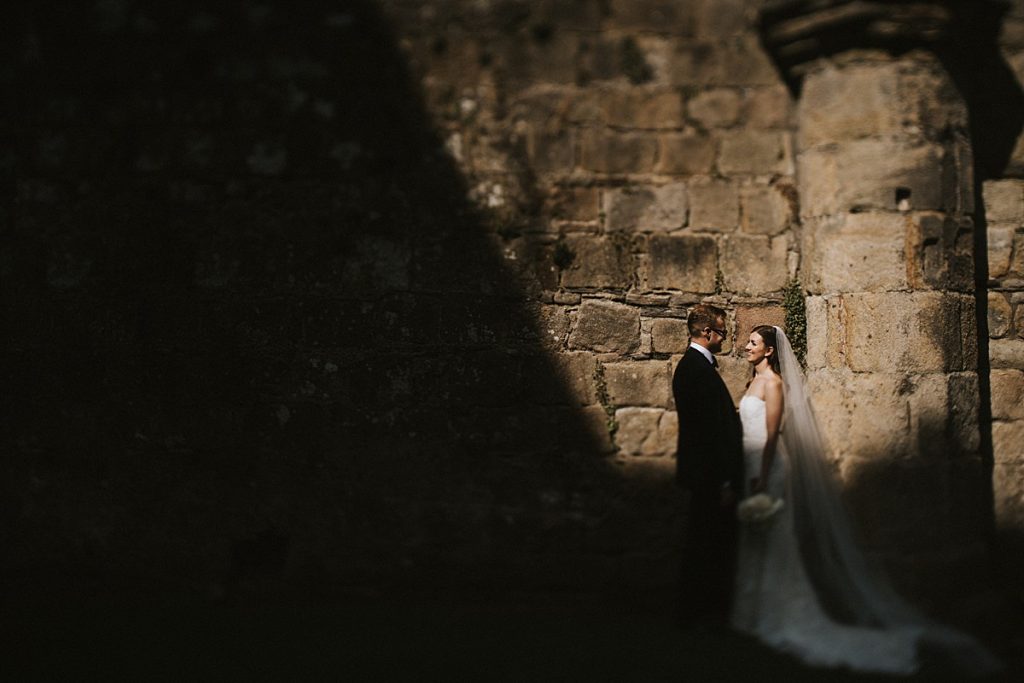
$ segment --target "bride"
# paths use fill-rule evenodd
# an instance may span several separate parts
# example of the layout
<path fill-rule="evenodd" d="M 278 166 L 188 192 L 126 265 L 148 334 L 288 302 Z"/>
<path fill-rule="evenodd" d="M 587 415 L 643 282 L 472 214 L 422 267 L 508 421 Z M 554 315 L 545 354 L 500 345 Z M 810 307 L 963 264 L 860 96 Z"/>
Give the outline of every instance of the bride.
<path fill-rule="evenodd" d="M 861 671 L 903 674 L 917 672 L 926 656 L 930 663 L 957 668 L 961 673 L 981 675 L 999 671 L 1001 664 L 979 644 L 964 633 L 928 621 L 900 598 L 883 579 L 872 573 L 858 548 L 829 466 L 824 458 L 825 450 L 806 392 L 802 371 L 784 332 L 779 327 L 759 326 L 750 333 L 745 356 L 753 368 L 753 378 L 739 404 L 748 495 L 766 494 L 773 517 L 741 525 L 736 590 L 731 620 L 734 628 L 750 634 L 774 648 L 794 654 L 811 665 L 849 668 Z M 763 496 L 745 503 L 766 502 Z"/>

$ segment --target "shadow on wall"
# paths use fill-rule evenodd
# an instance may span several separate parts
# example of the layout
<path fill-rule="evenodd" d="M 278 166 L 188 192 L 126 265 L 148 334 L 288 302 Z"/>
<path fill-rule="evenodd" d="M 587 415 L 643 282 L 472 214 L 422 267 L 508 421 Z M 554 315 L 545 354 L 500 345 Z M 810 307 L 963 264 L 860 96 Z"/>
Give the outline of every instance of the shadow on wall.
<path fill-rule="evenodd" d="M 979 419 L 981 430 L 980 446 L 985 474 L 983 491 L 988 528 L 995 527 L 995 493 L 993 489 L 994 454 L 993 450 L 991 373 L 988 320 L 988 223 L 982 187 L 985 181 L 1018 174 L 1020 170 L 1010 168 L 1013 151 L 1024 126 L 1024 91 L 1001 51 L 998 40 L 1008 3 L 977 3 L 959 8 L 957 38 L 946 52 L 939 55 L 967 104 L 974 164 L 974 227 L 975 310 L 978 335 Z M 996 527 L 995 559 L 1002 579 L 1022 596 L 1019 559 L 1024 551 L 1024 528 Z"/>
<path fill-rule="evenodd" d="M 14 147 L 2 160 L 12 188 L 5 213 L 8 248 L 0 265 L 4 314 L 2 532 L 5 571 L 15 577 L 44 570 L 164 579 L 221 594 L 245 587 L 399 583 L 589 587 L 619 582 L 654 582 L 650 570 L 672 572 L 676 502 L 670 481 L 625 480 L 606 457 L 610 447 L 601 414 L 581 408 L 544 353 L 545 337 L 567 332 L 568 320 L 547 320 L 529 295 L 531 273 L 510 268 L 500 255 L 500 239 L 466 202 L 466 188 L 434 133 L 388 27 L 372 1 L 244 4 L 153 1 L 124 3 L 27 2 L 8 19 L 14 39 L 6 41 L 2 77 L 18 106 L 1 121 Z"/>

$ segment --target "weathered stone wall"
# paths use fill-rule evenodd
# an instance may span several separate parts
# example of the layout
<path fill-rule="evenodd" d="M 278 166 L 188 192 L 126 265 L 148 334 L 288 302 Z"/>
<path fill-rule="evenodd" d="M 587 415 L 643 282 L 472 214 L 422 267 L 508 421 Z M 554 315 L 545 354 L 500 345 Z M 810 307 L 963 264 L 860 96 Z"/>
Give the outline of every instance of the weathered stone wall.
<path fill-rule="evenodd" d="M 992 431 L 994 467 L 993 478 L 997 529 L 1017 538 L 1013 546 L 1020 546 L 1019 536 L 1024 526 L 1024 402 L 1024 181 L 1015 178 L 986 182 L 984 192 L 988 221 L 987 233 L 988 249 L 988 315 L 989 355 L 991 367 Z"/>
<path fill-rule="evenodd" d="M 515 267 L 534 269 L 534 286 L 550 320 L 565 320 L 565 329 L 551 328 L 558 356 L 577 365 L 586 386 L 582 400 L 604 406 L 612 418 L 619 461 L 625 466 L 672 467 L 675 427 L 669 386 L 671 369 L 688 342 L 684 321 L 690 304 L 711 300 L 730 309 L 730 332 L 744 334 L 757 322 L 781 322 L 781 293 L 799 264 L 793 229 L 797 210 L 792 152 L 792 100 L 759 45 L 754 26 L 758 2 L 580 2 L 568 3 L 388 3 L 451 154 L 473 185 L 471 196 L 498 221 L 506 259 Z M 747 381 L 746 363 L 730 352 L 723 368 L 737 397 Z"/>
<path fill-rule="evenodd" d="M 850 497 L 871 548 L 885 556 L 906 588 L 920 595 L 948 595 L 977 575 L 986 553 L 985 472 L 979 451 L 977 360 L 973 269 L 973 163 L 967 125 L 967 108 L 939 60 L 924 52 L 893 57 L 879 51 L 852 51 L 808 66 L 799 106 L 798 171 L 802 214 L 804 275 L 808 291 L 808 373 L 819 412 Z"/>
<path fill-rule="evenodd" d="M 988 289 L 987 323 L 989 356 L 991 371 L 991 403 L 995 521 L 1004 559 L 1008 559 L 1006 572 L 1021 591 L 1019 573 L 1013 560 L 1024 548 L 1024 379 L 1024 205 L 1024 132 L 1019 132 L 1004 171 L 1004 178 L 985 182 L 983 195 L 986 214 L 987 275 Z M 1012 70 L 1018 84 L 1024 88 L 1024 2 L 1014 0 L 1003 23 L 999 42 L 1000 52 Z"/>
<path fill-rule="evenodd" d="M 0 121 L 13 145 L 3 158 L 11 246 L 0 262 L 6 318 L 4 448 L 3 568 L 24 572 L 50 565 L 163 575 L 223 592 L 247 581 L 412 582 L 459 585 L 670 586 L 682 513 L 672 479 L 675 427 L 669 377 L 687 342 L 685 315 L 700 300 L 727 308 L 731 337 L 721 367 L 737 399 L 749 378 L 741 341 L 756 323 L 783 323 L 783 290 L 797 274 L 812 294 L 810 367 L 821 372 L 822 415 L 848 475 L 879 453 L 922 454 L 929 438 L 955 444 L 943 462 L 900 462 L 850 498 L 872 545 L 899 561 L 907 536 L 918 538 L 904 576 L 942 573 L 963 540 L 981 528 L 973 350 L 970 147 L 963 138 L 966 113 L 941 68 L 924 57 L 914 67 L 874 57 L 840 63 L 845 86 L 833 92 L 826 77 L 807 88 L 801 113 L 756 37 L 759 0 L 361 1 L 225 6 L 153 2 L 52 4 L 17 11 L 0 76 L 20 104 Z M 989 265 L 994 266 L 992 311 L 1007 313 L 1005 330 L 990 321 L 998 518 L 1019 524 L 1019 471 L 1020 323 L 1018 180 L 987 185 Z M 870 322 L 913 309 L 918 323 L 901 329 L 894 344 L 870 336 Z M 1003 39 L 1010 64 L 1018 65 L 1014 34 L 1024 12 L 1007 20 Z"/>
<path fill-rule="evenodd" d="M 672 585 L 681 518 L 671 475 L 675 425 L 669 386 L 672 364 L 685 347 L 687 307 L 706 298 L 729 307 L 731 331 L 781 319 L 781 290 L 797 268 L 790 98 L 756 42 L 753 3 L 362 2 L 210 6 L 155 2 L 61 3 L 19 9 L 1 77 L 20 104 L 2 122 L 14 144 L 5 157 L 11 242 L 2 270 L 7 317 L 5 445 L 5 570 L 28 573 L 42 567 L 163 575 L 221 592 L 254 581 L 397 581 L 460 585 Z M 747 379 L 745 362 L 731 354 L 724 367 L 737 396 Z"/>

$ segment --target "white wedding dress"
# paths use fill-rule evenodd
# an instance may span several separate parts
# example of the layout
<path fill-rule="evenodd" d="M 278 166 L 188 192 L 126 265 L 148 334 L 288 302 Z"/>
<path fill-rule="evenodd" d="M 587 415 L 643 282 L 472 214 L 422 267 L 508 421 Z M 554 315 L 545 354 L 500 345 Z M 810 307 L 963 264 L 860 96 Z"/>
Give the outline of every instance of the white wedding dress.
<path fill-rule="evenodd" d="M 785 501 L 784 507 L 770 521 L 753 525 L 741 524 L 736 588 L 732 618 L 734 628 L 752 635 L 777 650 L 788 652 L 814 666 L 843 667 L 866 672 L 909 674 L 919 670 L 924 650 L 944 666 L 953 668 L 966 675 L 985 675 L 999 670 L 1001 665 L 985 648 L 965 634 L 925 619 L 893 592 L 886 582 L 871 571 L 856 545 L 829 470 L 822 457 L 824 446 L 808 401 L 801 371 L 783 332 L 776 327 L 786 395 L 783 426 L 767 485 L 767 494 Z M 767 436 L 765 402 L 755 396 L 744 396 L 739 403 L 747 483 L 760 474 L 762 452 Z M 846 617 L 836 620 L 824 609 L 826 591 L 829 603 Z M 810 579 L 812 561 L 817 582 Z M 799 542 L 806 543 L 803 554 Z"/>

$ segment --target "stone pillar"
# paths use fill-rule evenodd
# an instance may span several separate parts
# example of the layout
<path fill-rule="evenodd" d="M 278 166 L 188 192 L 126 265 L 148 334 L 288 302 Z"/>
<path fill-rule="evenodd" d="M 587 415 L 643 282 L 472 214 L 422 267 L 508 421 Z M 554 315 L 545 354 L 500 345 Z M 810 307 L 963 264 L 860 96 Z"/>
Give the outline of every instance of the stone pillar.
<path fill-rule="evenodd" d="M 792 88 L 798 90 L 797 177 L 801 208 L 802 280 L 808 294 L 808 375 L 818 414 L 840 468 L 846 492 L 869 549 L 882 557 L 900 586 L 919 600 L 942 599 L 965 588 L 963 581 L 985 556 L 985 472 L 979 452 L 977 349 L 972 244 L 973 180 L 966 105 L 933 51 L 953 24 L 944 2 L 897 3 L 787 2 L 782 10 L 762 14 L 762 37 Z"/>

